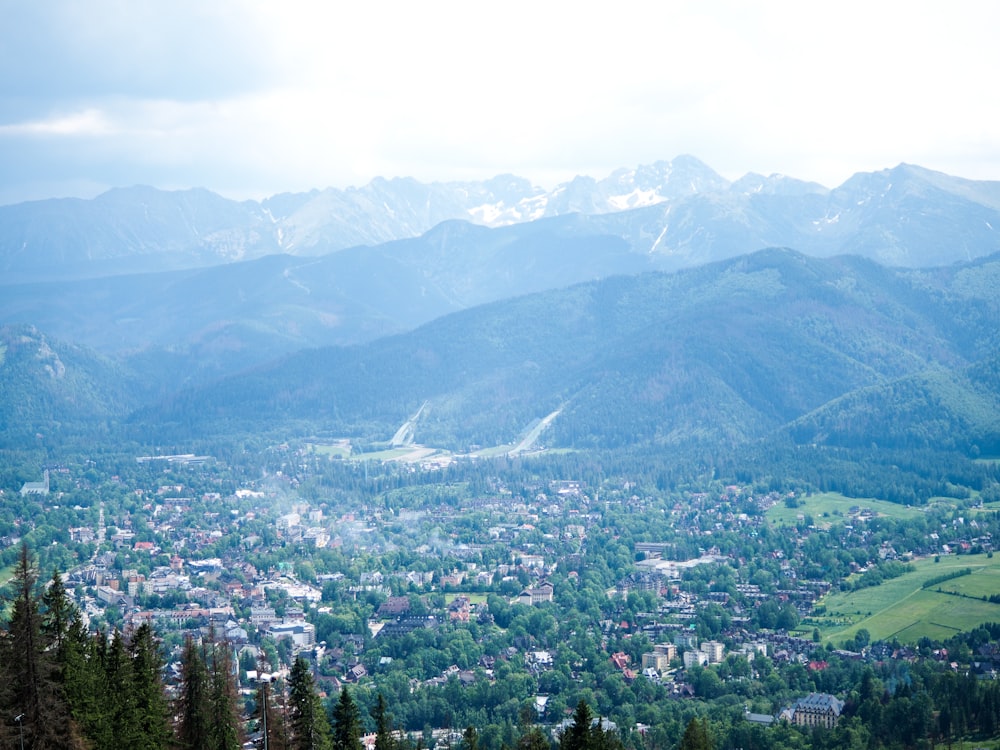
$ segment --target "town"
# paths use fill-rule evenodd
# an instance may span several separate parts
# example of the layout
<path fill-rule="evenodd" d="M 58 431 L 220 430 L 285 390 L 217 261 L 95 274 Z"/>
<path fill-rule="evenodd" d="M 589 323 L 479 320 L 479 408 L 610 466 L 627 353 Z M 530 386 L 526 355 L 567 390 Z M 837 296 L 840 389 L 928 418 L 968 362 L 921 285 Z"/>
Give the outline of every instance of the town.
<path fill-rule="evenodd" d="M 829 510 L 801 492 L 712 483 L 696 489 L 653 492 L 624 477 L 595 484 L 574 478 L 544 478 L 525 457 L 515 471 L 485 462 L 439 466 L 357 464 L 283 444 L 270 450 L 270 467 L 251 472 L 207 455 L 137 456 L 102 467 L 91 461 L 45 467 L 43 477 L 4 491 L 3 546 L 9 556 L 24 542 L 38 552 L 43 567 L 61 569 L 65 585 L 92 631 L 130 633 L 147 622 L 163 643 L 167 686 L 177 685 L 185 640 L 210 638 L 231 647 L 249 712 L 261 672 L 286 680 L 296 658 L 306 659 L 322 692 L 331 697 L 350 685 L 362 706 L 385 694 L 399 729 L 443 748 L 455 742 L 455 728 L 477 726 L 484 749 L 512 745 L 518 721 L 531 720 L 557 737 L 582 699 L 630 744 L 669 746 L 679 725 L 664 722 L 664 704 L 677 716 L 700 715 L 707 705 L 723 704 L 757 732 L 781 725 L 833 729 L 851 700 L 850 683 L 862 670 L 923 661 L 952 673 L 995 680 L 1000 647 L 985 623 L 1000 622 L 1000 600 L 940 589 L 970 573 L 993 575 L 993 538 L 1000 530 L 1000 514 L 980 497 L 942 498 L 920 508 L 828 497 Z M 965 630 L 985 633 L 972 642 L 941 646 L 946 639 L 877 631 L 869 612 L 837 610 L 834 599 L 910 576 L 975 605 L 970 623 L 927 624 L 955 637 Z"/>

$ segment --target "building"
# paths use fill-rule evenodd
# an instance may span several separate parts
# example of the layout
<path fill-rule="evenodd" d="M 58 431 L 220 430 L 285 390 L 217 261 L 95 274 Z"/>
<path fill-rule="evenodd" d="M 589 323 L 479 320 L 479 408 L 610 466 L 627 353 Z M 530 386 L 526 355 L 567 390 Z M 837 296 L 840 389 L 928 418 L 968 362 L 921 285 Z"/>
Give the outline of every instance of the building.
<path fill-rule="evenodd" d="M 690 669 L 695 666 L 704 666 L 708 664 L 708 656 L 704 651 L 692 649 L 684 652 L 683 659 L 684 669 Z"/>
<path fill-rule="evenodd" d="M 709 663 L 713 664 L 722 662 L 725 652 L 725 648 L 723 643 L 716 641 L 704 641 L 701 645 L 701 650 L 707 654 Z"/>
<path fill-rule="evenodd" d="M 842 701 L 831 695 L 820 693 L 810 693 L 782 712 L 782 716 L 797 726 L 811 727 L 821 726 L 827 728 L 832 728 L 837 724 L 844 705 Z"/>
<path fill-rule="evenodd" d="M 553 586 L 549 583 L 544 583 L 535 588 L 527 588 L 518 596 L 516 602 L 525 605 L 531 606 L 545 602 L 549 602 L 553 601 L 553 595 L 554 591 Z"/>
<path fill-rule="evenodd" d="M 315 628 L 312 623 L 300 622 L 292 622 L 272 623 L 267 630 L 267 634 L 277 641 L 283 638 L 287 638 L 291 640 L 297 648 L 303 648 L 311 646 L 315 644 Z"/>
<path fill-rule="evenodd" d="M 651 668 L 658 672 L 661 672 L 669 668 L 671 657 L 664 653 L 651 652 L 642 654 L 642 661 L 641 665 L 644 671 Z"/>
<path fill-rule="evenodd" d="M 38 495 L 47 496 L 50 491 L 50 485 L 49 472 L 46 468 L 43 473 L 43 479 L 39 482 L 24 482 L 20 490 L 20 495 L 23 497 L 29 495 Z"/>
<path fill-rule="evenodd" d="M 654 653 L 666 655 L 670 661 L 677 657 L 677 649 L 675 644 L 671 643 L 664 643 L 662 644 L 655 644 L 653 648 Z"/>

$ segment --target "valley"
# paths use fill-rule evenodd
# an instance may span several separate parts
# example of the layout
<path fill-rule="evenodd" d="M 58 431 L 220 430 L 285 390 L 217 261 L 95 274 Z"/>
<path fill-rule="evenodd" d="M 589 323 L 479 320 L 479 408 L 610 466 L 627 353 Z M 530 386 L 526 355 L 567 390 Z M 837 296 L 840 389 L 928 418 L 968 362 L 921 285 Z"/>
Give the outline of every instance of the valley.
<path fill-rule="evenodd" d="M 504 196 L 465 186 L 476 205 L 449 203 L 450 187 L 384 182 L 368 187 L 387 200 L 404 194 L 442 201 L 429 215 L 375 227 L 380 244 L 340 246 L 349 217 L 332 211 L 349 197 L 325 192 L 234 206 L 206 192 L 121 191 L 86 203 L 7 207 L 7 217 L 66 210 L 66 224 L 90 228 L 88 250 L 48 234 L 33 257 L 5 255 L 0 307 L 0 561 L 26 605 L 64 582 L 67 611 L 80 612 L 79 673 L 107 681 L 101 647 L 163 659 L 146 687 L 184 703 L 199 657 L 221 665 L 234 734 L 260 737 L 263 698 L 291 712 L 294 684 L 324 695 L 331 720 L 346 695 L 360 711 L 359 730 L 409 746 L 544 750 L 561 742 L 583 708 L 613 723 L 604 748 L 673 748 L 704 719 L 718 748 L 875 748 L 994 741 L 1000 722 L 1000 617 L 994 547 L 1000 534 L 1000 260 L 990 226 L 1000 226 L 995 184 L 964 181 L 909 166 L 855 177 L 836 189 L 755 176 L 730 184 L 692 160 L 574 186 L 588 200 L 562 204 L 512 179 Z M 95 707 L 78 694 L 74 710 L 93 737 L 120 706 Z M 836 712 L 828 726 L 813 730 L 794 718 L 817 700 Z M 0 254 L 20 237 L 24 222 L 0 222 Z M 133 246 L 116 238 L 122 225 L 151 233 Z M 200 239 L 173 233 L 176 208 Z M 151 205 L 148 221 L 132 215 L 134 192 Z M 961 259 L 942 249 L 961 226 Z"/>

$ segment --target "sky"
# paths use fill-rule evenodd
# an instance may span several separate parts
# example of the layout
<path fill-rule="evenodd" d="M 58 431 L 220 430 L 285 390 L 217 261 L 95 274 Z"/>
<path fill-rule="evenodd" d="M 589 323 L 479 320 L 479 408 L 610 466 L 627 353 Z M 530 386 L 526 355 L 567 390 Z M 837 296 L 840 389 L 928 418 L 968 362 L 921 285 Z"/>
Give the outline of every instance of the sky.
<path fill-rule="evenodd" d="M 440 1 L 180 0 L 0 0 L 0 204 L 55 197 L 92 197 L 109 188 L 143 184 L 165 189 L 203 187 L 238 200 L 329 187 L 361 186 L 377 176 L 441 180 L 477 180 L 512 172 L 548 189 L 581 173 L 601 179 L 614 170 L 692 154 L 730 180 L 751 172 L 786 175 L 835 187 L 857 172 L 880 170 L 905 162 L 972 179 L 1000 180 L 1000 43 L 1000 2 L 985 2 L 720 0 L 693 2 Z"/>

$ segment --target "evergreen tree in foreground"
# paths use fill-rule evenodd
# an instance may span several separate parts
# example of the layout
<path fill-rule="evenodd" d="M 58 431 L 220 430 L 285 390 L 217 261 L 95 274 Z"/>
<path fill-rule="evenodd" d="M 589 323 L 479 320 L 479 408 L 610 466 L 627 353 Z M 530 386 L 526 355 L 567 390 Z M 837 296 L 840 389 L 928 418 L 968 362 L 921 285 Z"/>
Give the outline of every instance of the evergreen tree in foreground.
<path fill-rule="evenodd" d="M 712 745 L 706 723 L 703 719 L 693 718 L 689 721 L 679 746 L 679 750 L 712 750 Z"/>
<path fill-rule="evenodd" d="M 23 735 L 24 747 L 39 750 L 61 749 L 72 750 L 82 749 L 84 745 L 80 732 L 72 716 L 63 691 L 58 659 L 58 642 L 54 636 L 43 634 L 43 615 L 36 587 L 38 577 L 26 545 L 23 545 L 11 579 L 12 597 L 9 620 L 0 640 L 0 664 L 3 668 L 0 680 L 3 692 L 0 700 L 5 716 L 1 724 L 5 747 L 19 747 Z"/>
<path fill-rule="evenodd" d="M 315 684 L 309 663 L 301 656 L 296 659 L 289 677 L 289 718 L 291 733 L 290 747 L 294 750 L 332 750 L 332 738 L 330 726 L 323 705 L 316 691 Z"/>
<path fill-rule="evenodd" d="M 235 667 L 236 661 L 233 657 L 230 645 L 224 641 L 218 643 L 213 641 L 210 648 L 211 657 L 210 662 L 211 719 L 212 731 L 211 747 L 215 750 L 240 750 L 243 739 L 238 701 L 238 692 L 235 677 Z"/>
<path fill-rule="evenodd" d="M 372 716 L 375 721 L 376 737 L 375 746 L 375 750 L 395 750 L 397 745 L 396 739 L 393 733 L 392 722 L 391 717 L 388 715 L 384 697 L 380 691 L 377 697 L 377 702 L 375 706 L 372 710 Z"/>
<path fill-rule="evenodd" d="M 164 690 L 161 674 L 163 662 L 158 643 L 151 627 L 148 623 L 144 623 L 135 631 L 129 642 L 129 653 L 132 664 L 132 680 L 131 689 L 133 693 L 136 712 L 136 726 L 144 748 L 165 748 L 172 738 L 169 724 L 170 708 Z"/>
<path fill-rule="evenodd" d="M 560 739 L 559 750 L 590 750 L 590 731 L 592 719 L 592 714 L 588 705 L 584 700 L 580 700 L 573 716 L 573 722 L 563 733 Z"/>
<path fill-rule="evenodd" d="M 211 718 L 209 712 L 210 681 L 205 660 L 193 638 L 188 636 L 185 641 L 181 662 L 181 688 L 179 700 L 179 722 L 177 736 L 180 746 L 188 750 L 214 750 L 209 744 Z"/>
<path fill-rule="evenodd" d="M 242 739 L 241 723 L 238 710 L 234 668 L 228 645 L 211 640 L 199 646 L 190 636 L 185 642 L 181 664 L 181 690 L 178 705 L 179 722 L 177 732 L 179 744 L 183 748 L 193 750 L 240 750 Z"/>
<path fill-rule="evenodd" d="M 260 734 L 255 747 L 270 750 L 286 750 L 290 747 L 285 724 L 280 706 L 281 691 L 277 683 L 267 680 L 263 680 L 259 683 L 256 698 L 256 707 L 254 715 Z"/>
<path fill-rule="evenodd" d="M 333 710 L 333 750 L 363 750 L 361 740 L 362 730 L 359 710 L 350 695 L 345 686 L 341 692 L 338 702 Z"/>

